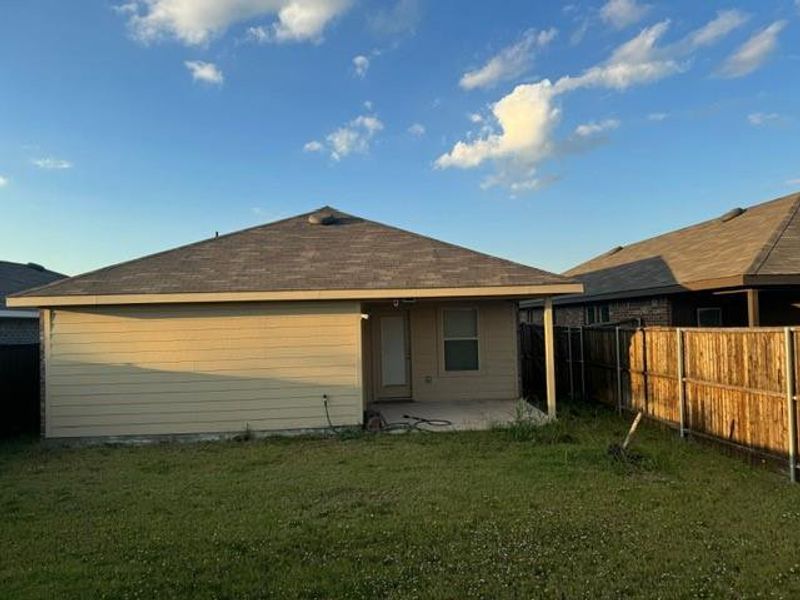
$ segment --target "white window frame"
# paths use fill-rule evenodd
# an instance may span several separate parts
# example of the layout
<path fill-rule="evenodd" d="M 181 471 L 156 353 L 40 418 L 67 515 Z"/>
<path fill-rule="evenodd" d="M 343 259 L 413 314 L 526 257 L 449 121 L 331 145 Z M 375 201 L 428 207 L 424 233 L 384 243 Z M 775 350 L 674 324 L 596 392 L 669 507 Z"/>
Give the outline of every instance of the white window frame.
<path fill-rule="evenodd" d="M 698 327 L 718 327 L 723 326 L 723 315 L 721 307 L 705 307 L 701 308 L 696 308 L 696 322 Z M 713 326 L 701 324 L 701 313 L 709 313 L 713 312 L 719 314 L 718 325 Z"/>
<path fill-rule="evenodd" d="M 460 305 L 443 307 L 439 311 L 439 319 L 440 323 L 439 330 L 440 341 L 439 345 L 440 365 L 440 374 L 447 376 L 462 376 L 481 375 L 483 366 L 483 356 L 481 338 L 482 340 L 481 321 L 481 314 L 478 306 L 469 306 Z M 450 370 L 446 369 L 445 350 L 446 341 L 454 341 L 463 340 L 475 340 L 477 343 L 477 350 L 478 368 L 474 370 Z M 448 311 L 464 311 L 466 310 L 474 311 L 476 319 L 476 337 L 460 337 L 454 338 L 445 336 L 445 313 Z"/>

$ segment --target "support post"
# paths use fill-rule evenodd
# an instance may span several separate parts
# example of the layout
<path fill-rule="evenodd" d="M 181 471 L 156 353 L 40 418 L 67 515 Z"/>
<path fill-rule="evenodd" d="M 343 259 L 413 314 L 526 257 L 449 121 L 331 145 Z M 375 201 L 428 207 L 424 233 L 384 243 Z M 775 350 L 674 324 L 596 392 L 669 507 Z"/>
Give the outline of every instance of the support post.
<path fill-rule="evenodd" d="M 544 301 L 544 319 L 545 357 L 546 383 L 548 416 L 552 418 L 556 418 L 556 392 L 555 369 L 554 335 L 553 314 L 553 303 L 551 297 L 546 297 Z"/>
<path fill-rule="evenodd" d="M 574 379 L 573 375 L 574 371 L 573 364 L 573 355 L 572 334 L 572 330 L 571 326 L 567 326 L 567 335 L 568 357 L 569 385 L 569 397 L 572 401 L 574 398 Z"/>
<path fill-rule="evenodd" d="M 676 331 L 677 337 L 677 368 L 678 388 L 679 410 L 679 417 L 680 435 L 682 438 L 686 436 L 685 419 L 685 388 L 684 355 L 684 347 L 683 330 L 678 327 Z"/>
<path fill-rule="evenodd" d="M 793 337 L 793 333 L 790 327 L 785 327 L 785 374 L 786 384 L 788 446 L 789 476 L 792 483 L 796 482 L 797 458 L 797 419 L 795 397 L 795 390 L 796 386 L 795 377 L 794 342 Z"/>
<path fill-rule="evenodd" d="M 759 289 L 747 289 L 748 327 L 756 327 L 760 326 Z"/>
<path fill-rule="evenodd" d="M 620 328 L 618 325 L 615 329 L 615 349 L 616 367 L 617 407 L 618 413 L 622 413 L 623 409 L 622 386 L 621 348 Z"/>
<path fill-rule="evenodd" d="M 46 438 L 49 432 L 50 411 L 48 405 L 48 401 L 49 387 L 47 383 L 49 364 L 52 355 L 51 350 L 51 340 L 54 310 L 47 308 L 42 308 L 40 312 L 40 405 L 40 436 L 42 439 Z"/>
<path fill-rule="evenodd" d="M 581 372 L 581 399 L 584 400 L 586 399 L 586 371 L 585 366 L 584 343 L 584 327 L 580 325 L 579 330 L 580 358 Z"/>

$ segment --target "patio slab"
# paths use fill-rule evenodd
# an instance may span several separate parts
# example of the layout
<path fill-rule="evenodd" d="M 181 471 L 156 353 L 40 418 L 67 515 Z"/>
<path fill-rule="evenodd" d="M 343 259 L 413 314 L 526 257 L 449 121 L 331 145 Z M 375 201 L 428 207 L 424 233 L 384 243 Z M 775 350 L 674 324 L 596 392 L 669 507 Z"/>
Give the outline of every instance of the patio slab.
<path fill-rule="evenodd" d="M 368 408 L 381 414 L 390 430 L 402 431 L 414 428 L 426 431 L 450 431 L 485 430 L 498 425 L 510 424 L 521 415 L 536 422 L 546 423 L 548 419 L 546 414 L 521 399 L 502 400 L 427 401 L 423 402 L 405 401 L 388 401 L 371 403 Z M 435 423 L 428 423 L 419 419 L 431 420 Z"/>

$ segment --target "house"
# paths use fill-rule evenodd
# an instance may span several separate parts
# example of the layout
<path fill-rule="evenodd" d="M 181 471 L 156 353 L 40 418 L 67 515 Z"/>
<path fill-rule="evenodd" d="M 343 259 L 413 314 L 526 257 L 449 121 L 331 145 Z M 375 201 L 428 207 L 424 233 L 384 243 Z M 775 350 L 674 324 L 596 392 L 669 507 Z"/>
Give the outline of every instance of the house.
<path fill-rule="evenodd" d="M 40 265 L 33 263 L 26 264 L 4 261 L 0 261 L 0 345 L 11 345 L 34 344 L 39 343 L 39 311 L 28 308 L 11 308 L 6 305 L 6 296 L 27 289 L 39 286 L 64 278 L 65 275 L 46 269 Z"/>
<path fill-rule="evenodd" d="M 316 211 L 118 264 L 17 295 L 9 301 L 16 307 L 41 307 L 44 326 L 44 433 L 48 438 L 197 434 L 314 429 L 328 426 L 327 410 L 333 425 L 359 425 L 368 403 L 396 399 L 464 401 L 472 399 L 519 398 L 517 343 L 518 299 L 576 293 L 583 288 L 570 279 L 323 207 Z M 556 409 L 551 356 L 549 409 Z"/>
<path fill-rule="evenodd" d="M 794 194 L 743 209 L 737 208 L 710 220 L 625 246 L 619 246 L 569 270 L 564 274 L 583 282 L 585 290 L 583 294 L 565 296 L 557 299 L 554 318 L 557 325 L 574 326 L 616 323 L 675 326 L 778 326 L 800 324 L 800 194 Z M 533 300 L 521 303 L 523 320 L 535 323 L 542 321 L 541 303 Z"/>

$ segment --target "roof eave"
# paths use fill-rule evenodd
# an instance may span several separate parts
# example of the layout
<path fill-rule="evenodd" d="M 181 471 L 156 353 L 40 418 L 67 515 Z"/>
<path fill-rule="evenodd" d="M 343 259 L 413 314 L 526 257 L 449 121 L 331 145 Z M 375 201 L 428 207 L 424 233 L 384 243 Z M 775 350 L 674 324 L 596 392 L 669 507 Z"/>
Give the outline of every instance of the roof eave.
<path fill-rule="evenodd" d="M 507 298 L 514 299 L 582 293 L 583 284 L 572 282 L 533 285 L 439 288 L 348 289 L 336 290 L 305 290 L 250 292 L 210 292 L 196 293 L 77 295 L 47 296 L 24 295 L 7 297 L 7 305 L 13 307 L 93 306 L 106 305 L 198 303 L 272 301 L 305 301 L 360 300 L 422 298 Z"/>
<path fill-rule="evenodd" d="M 619 290 L 600 293 L 591 293 L 563 296 L 555 302 L 563 306 L 605 301 L 666 295 L 696 291 L 703 291 L 744 287 L 749 288 L 764 286 L 800 285 L 800 274 L 770 275 L 762 275 L 748 274 L 678 283 L 670 285 L 646 288 Z M 525 308 L 535 307 L 541 304 L 539 300 L 532 299 L 521 302 L 520 307 Z"/>

